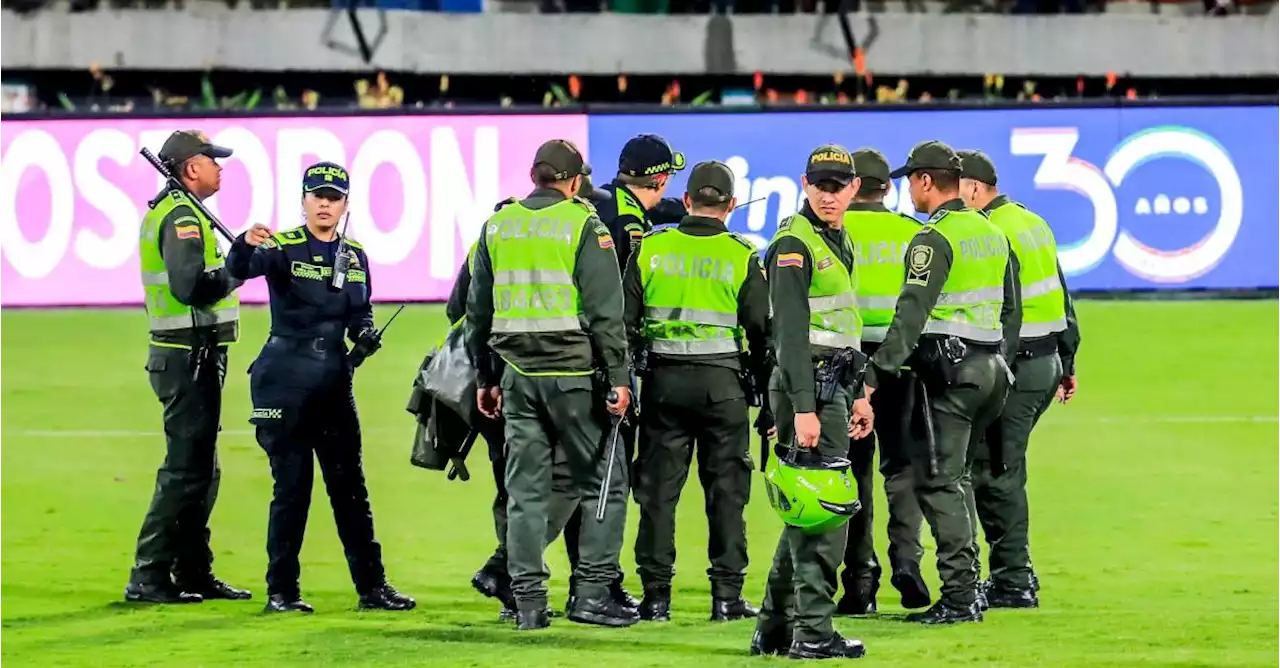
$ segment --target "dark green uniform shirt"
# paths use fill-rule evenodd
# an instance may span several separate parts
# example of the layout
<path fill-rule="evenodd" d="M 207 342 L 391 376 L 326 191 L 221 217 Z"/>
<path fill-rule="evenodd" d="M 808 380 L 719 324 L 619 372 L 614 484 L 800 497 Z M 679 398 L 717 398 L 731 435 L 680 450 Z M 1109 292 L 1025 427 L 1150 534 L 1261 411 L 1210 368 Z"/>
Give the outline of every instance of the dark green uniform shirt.
<path fill-rule="evenodd" d="M 1074 359 L 1080 343 L 1081 338 L 1073 301 L 1069 294 L 1065 276 L 1059 262 L 1058 267 L 1059 280 L 1063 287 L 1067 327 L 1065 331 L 1050 335 L 1057 338 L 1057 347 L 1062 363 L 1064 376 L 1071 376 L 1075 374 L 1074 365 Z M 996 196 L 982 211 L 987 214 L 999 207 L 1013 202 L 1005 195 L 1001 194 Z M 1027 345 L 1025 340 L 1021 345 Z"/>
<path fill-rule="evenodd" d="M 159 224 L 160 250 L 168 278 L 169 290 L 179 303 L 193 307 L 210 307 L 242 285 L 243 281 L 233 278 L 225 267 L 209 272 L 205 272 L 205 252 L 203 235 L 180 239 L 175 229 L 175 222 L 184 218 L 194 218 L 198 216 L 190 205 L 183 204 L 174 207 Z M 164 343 L 177 343 L 190 346 L 190 330 L 182 330 L 174 332 L 158 332 L 153 334 L 153 340 Z M 239 321 L 217 325 L 219 341 L 235 337 Z"/>
<path fill-rule="evenodd" d="M 769 297 L 767 283 L 757 255 L 753 257 L 746 278 L 738 293 L 738 321 L 745 331 L 752 370 L 758 370 L 763 366 L 768 340 L 769 312 Z M 624 318 L 629 339 L 636 349 L 643 344 L 644 291 L 639 272 L 637 254 L 631 253 L 623 279 L 625 301 Z M 723 223 L 713 218 L 688 215 L 681 220 L 677 230 L 692 236 L 711 236 L 728 233 Z M 685 355 L 669 358 L 678 363 L 694 363 L 721 366 L 737 370 L 741 367 L 739 354 Z M 667 358 L 655 354 L 655 364 Z"/>
<path fill-rule="evenodd" d="M 816 408 L 814 393 L 814 367 L 808 335 L 810 316 L 808 301 L 813 269 L 812 256 L 803 242 L 793 237 L 782 237 L 769 246 L 766 257 L 770 298 L 773 310 L 773 343 L 783 384 L 796 413 L 814 412 Z M 822 222 L 806 202 L 798 213 L 813 226 L 839 260 L 847 267 L 852 267 L 855 260 L 851 244 L 843 227 L 833 228 Z M 777 267 L 777 256 L 784 253 L 799 253 L 805 258 L 801 266 Z M 803 224 L 798 220 L 791 224 Z"/>
<path fill-rule="evenodd" d="M 945 237 L 927 226 L 913 238 L 910 248 L 923 245 L 932 249 L 930 264 L 921 272 L 926 280 L 913 280 L 909 267 L 906 281 L 898 300 L 894 316 L 884 342 L 872 357 L 868 366 L 866 384 L 877 388 L 876 376 L 880 374 L 897 375 L 900 369 L 914 351 L 932 310 L 937 303 L 953 263 L 953 252 Z M 1011 251 L 1004 281 L 1004 300 L 1001 311 L 1001 322 L 1005 339 L 1001 349 L 1006 359 L 1012 359 L 1012 355 L 1017 349 L 1019 331 L 1021 324 L 1020 286 L 1016 256 Z M 954 199 L 942 204 L 937 210 L 961 210 L 966 208 L 962 200 Z"/>
<path fill-rule="evenodd" d="M 607 232 L 598 217 L 593 214 L 586 221 L 586 231 L 582 234 L 572 276 L 579 293 L 584 328 L 591 342 L 594 360 L 566 359 L 566 352 L 574 347 L 569 342 L 582 334 L 577 332 L 501 333 L 490 339 L 494 312 L 493 295 L 493 272 L 487 246 L 487 223 L 481 228 L 467 301 L 466 316 L 472 328 L 467 343 L 468 352 L 477 370 L 479 384 L 483 387 L 497 386 L 502 365 L 495 362 L 492 353 L 496 352 L 516 366 L 532 372 L 551 369 L 596 367 L 605 369 L 611 386 L 626 386 L 629 381 L 629 363 L 624 326 L 621 317 L 623 302 L 620 277 L 614 252 L 598 243 L 598 236 Z M 555 189 L 537 188 L 521 204 L 528 209 L 539 210 L 564 201 L 567 197 Z"/>

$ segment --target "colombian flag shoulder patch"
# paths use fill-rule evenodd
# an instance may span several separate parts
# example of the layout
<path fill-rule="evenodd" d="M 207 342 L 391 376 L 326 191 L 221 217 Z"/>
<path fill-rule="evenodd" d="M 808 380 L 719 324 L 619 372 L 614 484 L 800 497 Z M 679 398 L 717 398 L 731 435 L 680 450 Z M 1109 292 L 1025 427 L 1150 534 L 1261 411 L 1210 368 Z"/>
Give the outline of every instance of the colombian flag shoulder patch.
<path fill-rule="evenodd" d="M 610 235 L 602 235 L 598 237 L 598 244 L 600 248 L 605 249 L 610 249 L 614 247 L 614 243 Z"/>
<path fill-rule="evenodd" d="M 802 254 L 798 253 L 785 253 L 777 255 L 776 267 L 804 267 L 804 258 Z"/>
<path fill-rule="evenodd" d="M 174 228 L 178 239 L 197 239 L 201 237 L 200 227 L 196 225 L 179 225 Z"/>

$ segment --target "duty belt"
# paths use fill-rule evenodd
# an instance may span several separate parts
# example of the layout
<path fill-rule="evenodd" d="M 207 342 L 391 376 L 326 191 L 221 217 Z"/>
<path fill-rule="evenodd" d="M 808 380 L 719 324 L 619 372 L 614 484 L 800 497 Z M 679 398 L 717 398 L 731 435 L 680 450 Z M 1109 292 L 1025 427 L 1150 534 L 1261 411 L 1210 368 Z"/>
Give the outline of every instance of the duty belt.
<path fill-rule="evenodd" d="M 296 349 L 306 349 L 322 353 L 341 350 L 343 346 L 342 338 L 314 337 L 296 337 L 273 334 L 269 336 L 267 343 L 285 346 Z"/>
<path fill-rule="evenodd" d="M 1057 353 L 1058 336 L 1054 335 L 1049 336 L 1033 339 L 1025 339 L 1020 341 L 1019 348 L 1016 354 L 1017 358 L 1029 359 L 1047 356 Z"/>

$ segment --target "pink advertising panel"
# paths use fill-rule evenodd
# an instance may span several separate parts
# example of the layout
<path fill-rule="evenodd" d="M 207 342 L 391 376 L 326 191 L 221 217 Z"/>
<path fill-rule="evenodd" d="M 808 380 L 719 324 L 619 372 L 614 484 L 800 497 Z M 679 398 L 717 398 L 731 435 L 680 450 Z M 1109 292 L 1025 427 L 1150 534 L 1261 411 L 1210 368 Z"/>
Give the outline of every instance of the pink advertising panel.
<path fill-rule="evenodd" d="M 137 231 L 148 202 L 159 190 L 163 181 L 138 152 L 144 146 L 156 152 L 172 130 L 197 128 L 236 153 L 224 163 L 221 191 L 205 203 L 236 234 L 261 221 L 278 230 L 301 225 L 301 178 L 306 165 L 327 159 L 346 166 L 351 176 L 350 236 L 363 244 L 371 262 L 376 301 L 442 300 L 447 297 L 467 251 L 497 200 L 530 191 L 528 172 L 537 145 L 550 138 L 570 139 L 587 152 L 587 117 L 558 115 L 496 116 L 397 116 L 102 120 L 8 121 L 0 140 L 0 306 L 33 306 L 141 304 Z M 262 280 L 253 280 L 240 291 L 244 302 L 264 302 L 267 294 Z"/>

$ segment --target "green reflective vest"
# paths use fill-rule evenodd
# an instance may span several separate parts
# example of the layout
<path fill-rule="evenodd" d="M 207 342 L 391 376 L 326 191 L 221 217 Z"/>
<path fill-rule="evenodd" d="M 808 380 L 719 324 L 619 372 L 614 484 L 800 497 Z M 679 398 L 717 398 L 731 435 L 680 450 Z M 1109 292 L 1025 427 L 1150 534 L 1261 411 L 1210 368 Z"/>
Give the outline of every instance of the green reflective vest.
<path fill-rule="evenodd" d="M 898 297 L 903 287 L 905 276 L 904 260 L 911 240 L 921 229 L 921 224 L 916 220 L 898 213 L 887 211 L 854 210 L 844 213 L 844 225 L 852 242 L 857 266 L 857 301 L 863 324 L 862 339 L 871 342 L 883 342 L 894 315 Z"/>
<path fill-rule="evenodd" d="M 1056 243 L 1052 230 L 1041 217 L 1014 202 L 1007 202 L 988 212 L 988 219 L 1004 232 L 1019 263 L 1019 276 L 1021 284 L 1022 316 L 1020 338 L 1027 339 L 1042 337 L 1063 331 L 1067 328 L 1064 289 L 1059 277 Z"/>
<path fill-rule="evenodd" d="M 957 210 L 940 210 L 926 224 L 947 239 L 953 253 L 952 265 L 938 301 L 932 310 L 923 332 L 927 334 L 952 335 L 977 342 L 998 343 L 1004 339 L 1000 317 L 1004 298 L 1004 280 L 1009 254 L 1009 245 L 1006 236 L 982 214 L 970 209 Z M 909 251 L 912 266 L 927 266 L 931 248 L 916 246 Z"/>
<path fill-rule="evenodd" d="M 650 233 L 644 237 L 637 252 L 637 267 L 644 294 L 643 335 L 653 352 L 671 356 L 739 353 L 743 350 L 745 333 L 738 320 L 738 296 L 757 250 L 751 243 L 730 233 L 701 236 L 690 235 L 674 227 Z"/>
<path fill-rule="evenodd" d="M 799 239 L 809 251 L 813 267 L 808 299 L 810 313 L 809 340 L 814 356 L 822 356 L 844 348 L 860 348 L 863 323 L 857 305 L 856 289 L 858 282 L 856 261 L 853 267 L 846 267 L 830 248 L 808 219 L 801 215 L 795 215 L 781 225 L 770 244 L 784 237 Z M 785 261 L 784 255 L 778 255 L 779 261 Z M 850 241 L 846 233 L 846 245 Z M 848 247 L 852 255 L 852 245 Z"/>
<path fill-rule="evenodd" d="M 153 344 L 189 348 L 196 328 L 218 327 L 220 343 L 231 343 L 238 339 L 238 326 L 222 327 L 217 326 L 237 323 L 239 314 L 239 296 L 236 290 L 211 306 L 193 307 L 180 303 L 170 290 L 168 274 L 161 251 L 160 227 L 165 218 L 178 206 L 186 205 L 192 214 L 178 218 L 172 223 L 176 226 L 199 226 L 204 246 L 204 271 L 208 272 L 223 268 L 225 264 L 222 250 L 218 245 L 210 221 L 201 214 L 188 197 L 178 190 L 171 190 L 154 208 L 149 210 L 142 221 L 140 235 L 140 258 L 141 278 L 144 289 L 144 302 Z"/>
<path fill-rule="evenodd" d="M 536 211 L 517 203 L 508 205 L 495 214 L 486 227 L 486 244 L 493 274 L 494 311 L 492 332 L 496 334 L 521 334 L 559 332 L 582 332 L 580 295 L 573 279 L 576 257 L 590 210 L 572 198 Z"/>

